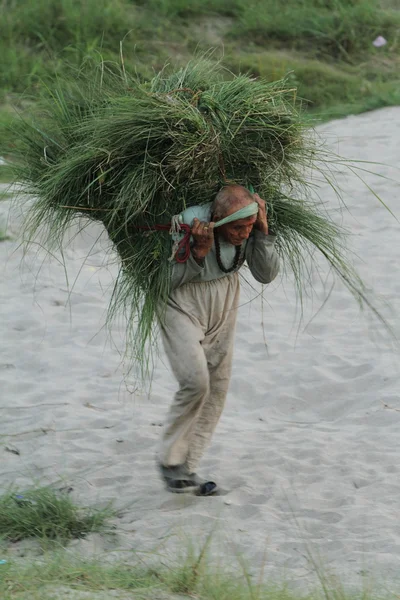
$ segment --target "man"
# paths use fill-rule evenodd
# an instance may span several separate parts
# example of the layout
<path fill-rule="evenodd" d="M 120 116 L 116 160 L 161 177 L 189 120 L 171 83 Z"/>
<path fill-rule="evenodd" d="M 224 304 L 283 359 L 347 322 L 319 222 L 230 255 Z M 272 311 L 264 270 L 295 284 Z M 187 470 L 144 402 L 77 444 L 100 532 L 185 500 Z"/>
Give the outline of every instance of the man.
<path fill-rule="evenodd" d="M 278 256 L 274 248 L 275 236 L 269 234 L 265 202 L 256 194 L 252 194 L 243 186 L 231 185 L 222 188 L 212 204 L 190 208 L 182 213 L 182 220 L 192 227 L 191 255 L 186 263 L 175 263 L 172 272 L 172 289 L 161 324 L 161 331 L 164 347 L 179 387 L 169 413 L 164 430 L 159 458 L 161 473 L 168 490 L 178 493 L 192 492 L 201 495 L 208 495 L 218 492 L 215 482 L 201 480 L 196 474 L 196 467 L 210 440 L 223 409 L 230 379 L 235 325 L 239 299 L 239 281 L 238 272 L 245 259 L 256 281 L 269 284 L 276 276 L 279 269 Z M 214 225 L 225 218 L 228 222 L 219 227 Z M 240 218 L 243 212 L 251 215 Z"/>

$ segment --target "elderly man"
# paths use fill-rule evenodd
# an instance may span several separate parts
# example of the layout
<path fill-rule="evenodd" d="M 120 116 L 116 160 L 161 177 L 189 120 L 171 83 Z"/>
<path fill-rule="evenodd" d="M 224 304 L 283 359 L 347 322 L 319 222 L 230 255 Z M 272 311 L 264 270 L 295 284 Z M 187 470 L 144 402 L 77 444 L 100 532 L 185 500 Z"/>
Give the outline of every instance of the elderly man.
<path fill-rule="evenodd" d="M 171 366 L 179 385 L 165 425 L 159 458 L 161 473 L 168 490 L 178 493 L 190 492 L 200 495 L 209 495 L 217 492 L 217 485 L 213 482 L 200 479 L 196 473 L 196 467 L 210 440 L 223 409 L 230 379 L 235 325 L 239 299 L 239 269 L 246 261 L 255 279 L 262 283 L 269 283 L 277 276 L 280 261 L 274 248 L 275 237 L 269 233 L 265 202 L 257 195 L 238 185 L 223 187 L 212 204 L 188 208 L 180 217 L 192 227 L 191 255 L 186 263 L 175 263 L 172 272 L 172 289 L 161 325 L 163 344 Z M 214 226 L 224 218 L 225 224 Z"/>

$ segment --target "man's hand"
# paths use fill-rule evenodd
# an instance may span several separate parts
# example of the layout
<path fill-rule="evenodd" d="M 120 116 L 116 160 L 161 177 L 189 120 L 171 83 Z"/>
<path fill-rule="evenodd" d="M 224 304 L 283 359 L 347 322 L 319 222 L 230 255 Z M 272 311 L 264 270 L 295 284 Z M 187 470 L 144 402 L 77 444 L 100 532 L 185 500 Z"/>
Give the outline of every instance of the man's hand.
<path fill-rule="evenodd" d="M 192 230 L 192 234 L 194 241 L 194 245 L 192 248 L 192 254 L 196 262 L 201 262 L 211 249 L 213 244 L 214 238 L 213 230 L 214 226 L 214 222 L 206 223 L 208 222 L 200 222 L 196 217 L 193 223 Z"/>
<path fill-rule="evenodd" d="M 253 194 L 254 201 L 258 203 L 259 208 L 256 221 L 254 227 L 262 232 L 268 236 L 268 226 L 266 210 L 266 202 L 260 198 L 259 194 Z"/>

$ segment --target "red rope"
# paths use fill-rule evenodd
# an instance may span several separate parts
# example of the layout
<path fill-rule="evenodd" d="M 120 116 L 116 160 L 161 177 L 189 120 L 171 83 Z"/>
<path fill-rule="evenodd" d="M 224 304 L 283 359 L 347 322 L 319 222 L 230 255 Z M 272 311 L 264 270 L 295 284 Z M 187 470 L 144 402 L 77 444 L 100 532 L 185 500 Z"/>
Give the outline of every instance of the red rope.
<path fill-rule="evenodd" d="M 175 255 L 175 259 L 177 263 L 186 263 L 190 256 L 190 245 L 191 227 L 186 224 L 180 224 L 180 228 L 184 233 L 183 239 L 179 243 Z M 167 224 L 163 225 L 143 226 L 136 226 L 137 229 L 145 230 L 166 231 L 170 231 L 171 224 Z"/>

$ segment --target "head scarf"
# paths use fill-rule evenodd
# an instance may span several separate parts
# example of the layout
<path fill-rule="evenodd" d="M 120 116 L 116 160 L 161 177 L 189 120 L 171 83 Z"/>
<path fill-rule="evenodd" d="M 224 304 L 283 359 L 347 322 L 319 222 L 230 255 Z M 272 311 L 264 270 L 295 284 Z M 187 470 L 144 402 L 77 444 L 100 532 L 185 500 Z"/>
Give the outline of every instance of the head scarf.
<path fill-rule="evenodd" d="M 230 215 L 220 220 L 215 223 L 214 228 L 216 228 L 228 223 L 241 219 L 247 218 L 254 215 L 258 213 L 259 206 L 257 202 L 254 202 L 236 211 Z"/>

